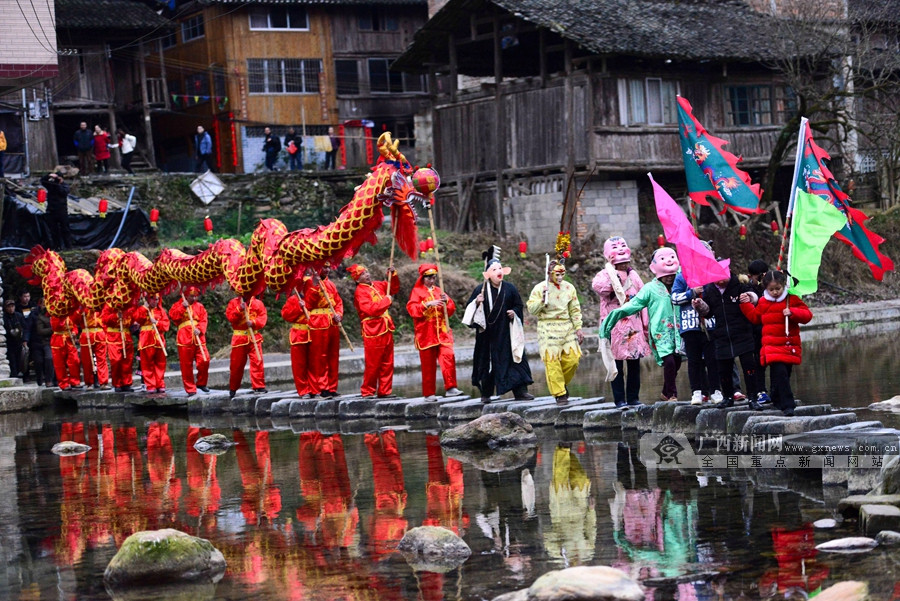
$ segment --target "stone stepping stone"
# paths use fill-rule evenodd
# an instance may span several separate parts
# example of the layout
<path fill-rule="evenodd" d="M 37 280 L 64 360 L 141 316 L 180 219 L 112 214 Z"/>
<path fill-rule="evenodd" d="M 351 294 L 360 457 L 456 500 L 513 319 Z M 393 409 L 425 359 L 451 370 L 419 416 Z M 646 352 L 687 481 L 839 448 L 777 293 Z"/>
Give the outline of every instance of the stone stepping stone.
<path fill-rule="evenodd" d="M 900 494 L 895 494 L 891 495 L 854 495 L 843 498 L 838 502 L 837 509 L 845 518 L 856 518 L 861 508 L 865 504 L 890 505 L 900 508 Z"/>
<path fill-rule="evenodd" d="M 873 504 L 869 503 L 861 506 L 859 512 L 859 524 L 861 533 L 867 536 L 875 536 L 880 532 L 886 530 L 891 530 L 895 531 L 900 530 L 900 508 L 893 505 L 883 504 Z"/>
<path fill-rule="evenodd" d="M 584 414 L 583 423 L 583 429 L 587 431 L 596 430 L 621 429 L 623 413 L 621 409 L 613 408 L 611 409 L 605 409 L 589 411 Z"/>
<path fill-rule="evenodd" d="M 484 406 L 480 399 L 476 399 L 442 404 L 439 405 L 437 417 L 443 421 L 471 421 L 481 416 Z"/>
<path fill-rule="evenodd" d="M 270 414 L 273 420 L 280 418 L 288 418 L 290 415 L 290 406 L 293 401 L 289 399 L 285 399 L 273 403 L 270 408 Z"/>
<path fill-rule="evenodd" d="M 585 399 L 585 404 L 571 406 L 561 407 L 555 422 L 556 427 L 564 428 L 569 427 L 582 426 L 585 413 L 593 410 L 597 410 L 615 408 L 613 402 L 596 402 L 605 398 L 603 397 L 597 397 L 593 399 Z"/>
<path fill-rule="evenodd" d="M 385 418 L 404 417 L 406 406 L 412 402 L 423 401 L 425 397 L 415 397 L 413 398 L 408 398 L 392 400 L 382 400 L 376 404 L 375 411 L 375 415 L 380 418 Z"/>
<path fill-rule="evenodd" d="M 571 397 L 567 405 L 558 405 L 555 400 L 551 403 L 546 403 L 530 407 L 520 413 L 525 420 L 533 426 L 555 425 L 560 412 L 565 409 L 572 408 L 576 408 L 580 406 L 597 405 L 597 401 L 604 397 L 596 397 L 585 399 L 578 397 Z"/>
<path fill-rule="evenodd" d="M 307 417 L 310 418 L 315 418 L 315 412 L 318 402 L 316 399 L 299 399 L 289 400 L 289 415 L 291 419 Z"/>
<path fill-rule="evenodd" d="M 460 402 L 467 400 L 471 400 L 472 397 L 468 395 L 460 395 L 453 397 L 440 397 L 435 401 L 425 401 L 423 396 L 411 399 L 399 401 L 384 401 L 378 404 L 376 409 L 378 417 L 383 417 L 382 407 L 385 407 L 384 411 L 392 413 L 388 417 L 402 417 L 408 420 L 432 419 L 437 418 L 439 407 L 446 404 Z M 403 407 L 403 412 L 399 413 L 398 407 Z"/>
<path fill-rule="evenodd" d="M 383 402 L 385 399 L 372 398 L 370 399 L 359 397 L 340 401 L 338 411 L 339 417 L 343 419 L 349 419 L 372 418 L 376 416 L 376 407 L 379 402 Z"/>
<path fill-rule="evenodd" d="M 338 417 L 339 413 L 340 404 L 343 400 L 340 396 L 335 398 L 327 399 L 317 399 L 317 403 L 315 413 L 316 418 L 333 418 Z"/>
<path fill-rule="evenodd" d="M 111 390 L 93 390 L 76 395 L 67 392 L 63 393 L 58 392 L 54 393 L 54 398 L 61 397 L 75 400 L 79 408 L 88 408 L 92 407 L 101 408 L 121 408 L 125 406 L 125 394 Z"/>
<path fill-rule="evenodd" d="M 811 417 L 783 417 L 779 419 L 772 419 L 767 416 L 759 418 L 751 417 L 746 421 L 742 434 L 757 435 L 798 434 L 852 423 L 857 421 L 856 415 L 852 413 L 833 413 L 833 414 Z"/>
<path fill-rule="evenodd" d="M 649 432 L 652 428 L 652 422 L 654 411 L 653 405 L 638 405 L 622 410 L 621 428 L 626 429 L 634 429 L 644 432 Z"/>

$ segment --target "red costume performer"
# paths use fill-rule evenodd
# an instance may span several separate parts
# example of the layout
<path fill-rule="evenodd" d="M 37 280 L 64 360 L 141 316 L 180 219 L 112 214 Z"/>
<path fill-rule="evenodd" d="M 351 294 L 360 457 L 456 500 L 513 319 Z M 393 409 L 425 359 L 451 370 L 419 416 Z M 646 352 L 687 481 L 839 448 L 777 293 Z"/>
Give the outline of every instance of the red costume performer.
<path fill-rule="evenodd" d="M 310 347 L 309 364 L 310 385 L 314 393 L 318 393 L 325 397 L 337 396 L 340 340 L 339 324 L 343 316 L 344 308 L 342 300 L 333 282 L 328 279 L 331 270 L 327 266 L 322 269 L 321 278 L 314 276 L 306 281 L 305 298 L 309 314 Z"/>
<path fill-rule="evenodd" d="M 54 367 L 58 384 L 61 390 L 65 390 L 71 387 L 80 387 L 81 383 L 80 374 L 80 364 L 79 355 L 74 342 L 79 333 L 76 320 L 71 315 L 64 318 L 50 317 L 52 332 L 50 343 Z"/>
<path fill-rule="evenodd" d="M 161 301 L 159 294 L 147 295 L 148 306 L 142 306 L 135 309 L 134 320 L 141 325 L 139 336 L 138 347 L 140 358 L 140 364 L 147 393 L 165 393 L 165 379 L 166 361 L 164 333 L 169 330 L 170 323 L 168 315 L 160 305 Z"/>
<path fill-rule="evenodd" d="M 284 320 L 292 324 L 289 336 L 291 363 L 292 373 L 298 395 L 302 398 L 316 393 L 316 389 L 311 385 L 309 369 L 310 333 L 305 304 L 297 294 L 291 294 L 287 300 L 282 310 L 281 315 Z"/>
<path fill-rule="evenodd" d="M 437 266 L 433 264 L 421 264 L 419 268 L 419 277 L 412 290 L 406 308 L 414 322 L 416 348 L 419 350 L 422 373 L 422 394 L 429 400 L 436 400 L 436 367 L 439 363 L 447 396 L 456 396 L 462 393 L 457 388 L 455 359 L 453 345 L 453 335 L 446 318 L 455 313 L 456 305 L 435 283 L 437 272 Z M 446 316 L 444 309 L 446 302 Z"/>
<path fill-rule="evenodd" d="M 99 314 L 97 312 L 86 309 L 81 313 L 82 317 L 79 325 L 83 326 L 79 340 L 81 362 L 85 384 L 95 388 L 108 387 L 109 375 L 109 370 L 107 362 L 107 350 L 106 335 L 103 329 Z M 96 382 L 93 376 L 96 367 Z M 93 352 L 93 363 L 90 357 Z"/>
<path fill-rule="evenodd" d="M 177 330 L 176 339 L 182 378 L 185 391 L 189 395 L 196 394 L 198 387 L 205 392 L 209 392 L 208 383 L 209 362 L 210 358 L 205 339 L 208 323 L 208 315 L 204 306 L 198 301 L 199 289 L 193 285 L 185 289 L 185 298 L 175 302 L 168 312 L 171 320 L 176 326 Z M 195 382 L 193 370 L 195 361 L 197 369 L 197 377 Z"/>
<path fill-rule="evenodd" d="M 104 305 L 101 314 L 101 320 L 106 329 L 107 350 L 111 366 L 111 380 L 116 392 L 130 392 L 133 379 L 132 372 L 132 367 L 134 356 L 134 345 L 130 328 L 134 321 L 135 307 L 129 307 L 120 311 L 114 310 L 108 305 Z"/>
<path fill-rule="evenodd" d="M 358 284 L 355 292 L 354 303 L 360 318 L 364 347 L 365 366 L 361 394 L 365 397 L 377 396 L 384 397 L 391 395 L 394 363 L 394 324 L 388 312 L 393 297 L 399 290 L 399 280 L 395 270 L 391 270 L 390 287 L 387 281 L 373 281 L 368 271 L 363 267 L 354 264 L 348 268 L 348 272 Z"/>
<path fill-rule="evenodd" d="M 258 332 L 266 325 L 267 317 L 266 308 L 260 300 L 252 297 L 249 304 L 245 304 L 243 298 L 237 297 L 230 301 L 226 308 L 226 317 L 233 329 L 229 384 L 230 396 L 234 396 L 240 387 L 249 354 L 250 360 L 250 376 L 251 386 L 254 392 L 266 392 L 264 374 L 264 366 L 262 352 L 263 336 Z M 255 345 L 251 339 L 251 327 L 255 335 Z"/>

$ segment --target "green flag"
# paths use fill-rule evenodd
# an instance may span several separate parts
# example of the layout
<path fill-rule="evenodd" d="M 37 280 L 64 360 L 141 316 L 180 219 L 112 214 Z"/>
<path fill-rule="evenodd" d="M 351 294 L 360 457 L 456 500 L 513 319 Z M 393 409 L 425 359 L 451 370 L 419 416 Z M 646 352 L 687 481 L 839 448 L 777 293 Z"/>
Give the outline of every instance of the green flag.
<path fill-rule="evenodd" d="M 789 287 L 789 292 L 799 296 L 817 291 L 818 273 L 824 248 L 835 232 L 847 226 L 847 218 L 834 205 L 822 201 L 819 197 L 804 191 L 797 189 L 793 212 L 787 268 L 790 274 L 798 280 L 797 284 Z"/>

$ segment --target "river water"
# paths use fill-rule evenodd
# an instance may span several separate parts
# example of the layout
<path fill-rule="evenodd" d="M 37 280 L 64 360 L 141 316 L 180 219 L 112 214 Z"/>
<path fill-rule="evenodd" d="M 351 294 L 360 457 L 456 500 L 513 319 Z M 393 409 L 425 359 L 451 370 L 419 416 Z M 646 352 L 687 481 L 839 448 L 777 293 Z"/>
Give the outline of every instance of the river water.
<path fill-rule="evenodd" d="M 232 421 L 114 412 L 57 410 L 26 417 L 32 426 L 0 439 L 0 549 L 7 566 L 0 577 L 0 599 L 94 600 L 111 598 L 102 581 L 103 570 L 123 540 L 134 531 L 170 527 L 209 539 L 225 554 L 229 570 L 216 586 L 190 590 L 189 599 L 358 600 L 479 600 L 527 586 L 546 571 L 574 565 L 611 565 L 650 585 L 646 598 L 691 600 L 805 598 L 839 580 L 866 579 L 876 599 L 900 599 L 895 554 L 881 549 L 855 556 L 817 554 L 814 544 L 857 533 L 853 522 L 829 531 L 813 530 L 811 521 L 835 515 L 832 501 L 846 490 L 823 491 L 820 473 L 812 469 L 808 480 L 776 486 L 762 484 L 751 474 L 702 475 L 674 470 L 646 470 L 639 461 L 632 436 L 582 439 L 579 432 L 540 429 L 541 444 L 515 469 L 491 473 L 452 456 L 439 447 L 436 423 L 362 431 L 352 424 L 299 423 L 291 430 L 266 430 L 264 420 Z M 794 392 L 807 404 L 827 402 L 844 407 L 860 407 L 898 393 L 896 363 L 900 342 L 896 336 L 807 344 L 804 366 L 795 371 Z M 451 528 L 466 540 L 474 554 L 461 568 L 445 573 L 415 572 L 393 549 L 407 529 L 426 524 Z M 600 362 L 592 355 L 586 357 L 571 393 L 586 396 L 605 395 Z M 218 457 L 201 455 L 192 449 L 194 439 L 216 430 L 238 441 L 237 447 Z M 93 449 L 80 457 L 60 458 L 49 452 L 54 443 L 69 439 L 88 443 Z M 645 372 L 644 398 L 655 398 L 662 381 L 657 369 Z M 0 417 L 0 428 L 11 429 L 22 417 Z M 877 415 L 887 425 L 900 426 L 893 416 Z M 400 392 L 416 393 L 414 383 L 400 384 Z M 872 412 L 860 411 L 861 420 L 872 418 Z"/>

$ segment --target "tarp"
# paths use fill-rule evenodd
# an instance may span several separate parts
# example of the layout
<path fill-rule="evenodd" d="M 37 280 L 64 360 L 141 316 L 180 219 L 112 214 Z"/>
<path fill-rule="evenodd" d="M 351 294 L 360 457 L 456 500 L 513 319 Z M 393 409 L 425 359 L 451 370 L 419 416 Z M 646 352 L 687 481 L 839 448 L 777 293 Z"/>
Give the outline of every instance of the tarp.
<path fill-rule="evenodd" d="M 33 206 L 18 200 L 14 195 L 7 193 L 3 202 L 2 227 L 0 231 L 0 247 L 20 247 L 29 249 L 38 244 L 51 249 L 58 249 L 57 243 L 51 240 L 44 213 Z M 73 214 L 69 214 L 69 222 L 76 248 L 85 249 L 107 249 L 114 239 L 122 219 L 123 210 L 108 212 L 106 217 Z M 152 228 L 147 213 L 141 209 L 132 206 L 116 243 L 117 247 L 126 249 L 155 243 L 155 232 Z"/>

